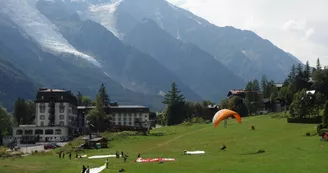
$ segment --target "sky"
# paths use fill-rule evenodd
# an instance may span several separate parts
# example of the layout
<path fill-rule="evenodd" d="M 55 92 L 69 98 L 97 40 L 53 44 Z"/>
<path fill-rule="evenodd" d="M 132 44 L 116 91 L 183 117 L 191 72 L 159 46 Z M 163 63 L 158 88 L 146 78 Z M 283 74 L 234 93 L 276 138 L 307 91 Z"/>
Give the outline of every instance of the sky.
<path fill-rule="evenodd" d="M 240 29 L 251 30 L 263 38 L 269 40 L 278 47 L 294 55 L 303 62 L 309 61 L 311 66 L 315 66 L 317 58 L 320 58 L 322 66 L 328 65 L 328 0 L 248 0 L 167 0 L 175 5 L 190 11 L 199 16 L 218 26 L 232 26 Z"/>

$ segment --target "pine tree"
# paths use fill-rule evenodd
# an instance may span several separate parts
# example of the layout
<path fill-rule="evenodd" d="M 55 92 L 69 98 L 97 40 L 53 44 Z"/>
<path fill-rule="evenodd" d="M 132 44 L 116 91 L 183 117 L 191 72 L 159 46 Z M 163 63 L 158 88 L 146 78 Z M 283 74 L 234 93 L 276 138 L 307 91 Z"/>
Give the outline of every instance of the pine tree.
<path fill-rule="evenodd" d="M 106 88 L 102 82 L 100 89 L 99 88 L 99 93 L 101 100 L 102 101 L 104 106 L 109 106 L 110 104 L 110 100 L 108 95 L 107 92 Z"/>
<path fill-rule="evenodd" d="M 264 98 L 267 98 L 268 93 L 267 95 L 267 89 L 268 81 L 265 75 L 263 75 L 261 80 L 261 84 L 262 94 Z"/>
<path fill-rule="evenodd" d="M 308 81 L 310 77 L 311 73 L 311 68 L 308 61 L 307 60 L 305 68 L 303 73 L 304 75 L 305 80 Z"/>
<path fill-rule="evenodd" d="M 171 90 L 166 94 L 164 98 L 163 103 L 166 104 L 166 109 L 167 125 L 175 125 L 181 123 L 186 117 L 185 103 L 185 99 L 183 95 L 179 89 L 178 88 L 174 81 L 171 86 Z"/>
<path fill-rule="evenodd" d="M 183 99 L 185 99 L 183 95 L 182 93 L 181 95 L 181 92 L 177 87 L 176 83 L 174 81 L 171 86 L 171 90 L 165 95 L 163 103 L 167 105 L 172 105 L 178 103 L 184 102 L 185 100 Z"/>
<path fill-rule="evenodd" d="M 321 62 L 320 64 L 320 59 L 319 58 L 317 59 L 316 70 L 320 71 L 321 69 L 322 71 Z"/>

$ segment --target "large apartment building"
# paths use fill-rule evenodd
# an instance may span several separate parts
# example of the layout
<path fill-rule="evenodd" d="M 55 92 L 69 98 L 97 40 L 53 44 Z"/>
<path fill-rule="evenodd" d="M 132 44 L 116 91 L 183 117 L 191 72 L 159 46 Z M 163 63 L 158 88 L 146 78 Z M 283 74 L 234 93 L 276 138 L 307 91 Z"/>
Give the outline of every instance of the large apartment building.
<path fill-rule="evenodd" d="M 78 129 L 77 125 L 77 100 L 76 96 L 69 91 L 56 89 L 39 89 L 36 98 L 35 102 L 36 106 L 35 125 L 22 125 L 13 128 L 13 137 L 17 140 L 33 140 L 36 138 L 40 141 L 66 141 L 70 139 L 70 137 L 74 136 Z"/>

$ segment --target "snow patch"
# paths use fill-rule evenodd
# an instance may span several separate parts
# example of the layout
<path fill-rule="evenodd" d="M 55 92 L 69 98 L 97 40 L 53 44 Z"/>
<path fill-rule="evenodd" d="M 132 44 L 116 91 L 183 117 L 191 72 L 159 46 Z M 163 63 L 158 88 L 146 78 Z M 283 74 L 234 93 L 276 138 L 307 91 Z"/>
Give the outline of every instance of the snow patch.
<path fill-rule="evenodd" d="M 167 95 L 166 94 L 165 92 L 161 91 L 159 91 L 158 95 L 163 96 Z"/>
<path fill-rule="evenodd" d="M 100 67 L 99 62 L 92 57 L 78 51 L 72 46 L 68 42 L 58 31 L 58 28 L 54 25 L 36 9 L 36 4 L 37 0 L 11 0 L 9 1 L 0 1 L 0 13 L 12 20 L 15 24 L 19 26 L 31 37 L 36 41 L 43 47 L 48 50 L 52 51 L 54 53 L 60 53 L 58 54 L 65 53 L 72 54 L 78 57 L 82 58 L 99 67 Z"/>
<path fill-rule="evenodd" d="M 121 36 L 117 29 L 116 28 L 117 17 L 115 16 L 115 12 L 117 8 L 123 0 L 118 0 L 107 3 L 93 4 L 91 4 L 87 10 L 83 12 L 79 12 L 80 17 L 84 20 L 91 20 L 102 25 L 108 30 L 112 32 L 116 37 L 121 38 Z"/>
<path fill-rule="evenodd" d="M 164 25 L 162 21 L 163 17 L 164 18 L 162 14 L 161 13 L 159 8 L 157 8 L 154 13 L 156 20 L 161 29 L 165 30 L 164 29 Z"/>
<path fill-rule="evenodd" d="M 104 74 L 108 77 L 110 77 L 108 73 L 104 72 Z"/>

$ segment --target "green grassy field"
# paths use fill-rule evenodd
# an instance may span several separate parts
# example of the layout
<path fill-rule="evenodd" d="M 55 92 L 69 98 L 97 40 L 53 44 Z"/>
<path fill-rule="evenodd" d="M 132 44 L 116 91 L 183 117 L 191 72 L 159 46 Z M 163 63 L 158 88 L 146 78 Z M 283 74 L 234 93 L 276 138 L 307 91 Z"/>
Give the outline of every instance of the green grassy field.
<path fill-rule="evenodd" d="M 95 150 L 86 152 L 87 156 L 99 155 L 114 154 L 116 150 L 125 152 L 130 156 L 125 164 L 122 159 L 109 158 L 109 169 L 104 170 L 103 173 L 118 172 L 119 168 L 124 168 L 126 172 L 137 173 L 177 173 L 186 172 L 190 173 L 227 172 L 232 173 L 236 172 L 249 173 L 263 172 L 268 173 L 303 173 L 307 172 L 316 173 L 326 173 L 328 170 L 327 164 L 328 154 L 328 143 L 320 141 L 320 136 L 306 136 L 306 132 L 316 132 L 316 125 L 288 124 L 286 119 L 275 119 L 268 116 L 258 116 L 256 117 L 244 118 L 242 124 L 238 124 L 233 120 L 229 120 L 227 129 L 221 123 L 216 130 L 212 124 L 203 124 L 181 125 L 173 127 L 165 127 L 153 130 L 152 131 L 153 136 L 128 136 L 124 139 L 119 137 L 110 143 L 111 148 L 107 149 Z M 52 173 L 77 173 L 81 171 L 82 165 L 87 165 L 91 167 L 98 167 L 104 164 L 104 159 L 59 159 L 55 152 L 37 156 L 30 156 L 19 159 L 10 159 L 0 160 L 0 173 L 35 173 L 39 172 Z M 165 157 L 176 158 L 176 162 L 167 162 L 163 164 L 153 163 L 135 163 L 136 156 L 140 151 L 142 158 L 161 157 Z M 183 155 L 183 150 L 203 150 L 207 153 L 204 155 Z M 227 151 L 220 151 L 221 144 L 225 143 L 227 147 Z M 265 150 L 265 153 L 255 154 L 258 150 Z M 256 127 L 255 131 L 250 130 L 251 125 Z M 164 136 L 156 136 L 154 135 L 164 133 Z"/>

